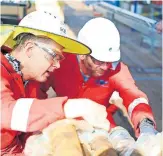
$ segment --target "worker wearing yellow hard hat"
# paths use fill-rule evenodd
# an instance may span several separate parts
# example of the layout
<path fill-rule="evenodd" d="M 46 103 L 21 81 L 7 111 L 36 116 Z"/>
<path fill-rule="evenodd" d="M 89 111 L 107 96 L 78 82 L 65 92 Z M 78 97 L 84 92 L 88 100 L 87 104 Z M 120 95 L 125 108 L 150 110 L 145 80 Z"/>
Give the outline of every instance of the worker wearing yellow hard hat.
<path fill-rule="evenodd" d="M 46 82 L 52 72 L 60 67 L 60 62 L 64 57 L 62 52 L 77 54 L 88 54 L 92 51 L 87 46 L 66 36 L 66 29 L 61 21 L 52 13 L 41 11 L 36 11 L 29 14 L 22 19 L 18 26 L 5 25 L 1 25 L 1 40 L 2 38 L 1 46 L 6 46 L 12 49 L 11 53 L 5 52 L 1 52 L 1 110 L 1 147 L 0 145 L 1 154 L 9 156 L 15 154 L 22 154 L 25 142 L 30 132 L 40 131 L 55 121 L 65 118 L 72 118 L 81 117 L 91 124 L 91 125 L 103 128 L 108 129 L 109 123 L 106 119 L 106 111 L 104 107 L 91 100 L 83 98 L 79 99 L 70 99 L 66 96 L 47 99 L 39 99 L 42 90 L 37 87 L 40 82 Z M 88 110 L 85 110 L 86 106 Z"/>
<path fill-rule="evenodd" d="M 37 12 L 33 12 L 25 17 L 23 19 L 19 24 L 18 26 L 6 25 L 1 25 L 1 45 L 3 45 L 13 48 L 15 41 L 14 42 L 15 37 L 22 33 L 31 33 L 37 36 L 45 36 L 50 38 L 56 41 L 56 42 L 64 47 L 63 52 L 66 52 L 80 54 L 89 54 L 91 51 L 87 46 L 66 36 L 67 34 L 65 26 L 56 16 L 51 14 L 51 13 L 40 11 L 35 11 Z"/>

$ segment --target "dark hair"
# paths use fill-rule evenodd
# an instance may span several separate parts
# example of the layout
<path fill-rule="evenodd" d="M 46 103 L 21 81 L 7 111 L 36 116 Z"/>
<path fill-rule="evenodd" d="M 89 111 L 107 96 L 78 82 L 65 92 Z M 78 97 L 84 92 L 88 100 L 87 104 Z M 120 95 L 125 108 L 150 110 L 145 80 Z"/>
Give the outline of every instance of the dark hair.
<path fill-rule="evenodd" d="M 29 40 L 34 41 L 39 41 L 44 43 L 48 43 L 52 41 L 52 39 L 44 37 L 45 36 L 36 36 L 30 33 L 23 33 L 19 34 L 14 40 L 16 41 L 16 44 L 15 44 L 13 49 L 18 48 L 16 47 L 22 46 L 25 42 Z"/>

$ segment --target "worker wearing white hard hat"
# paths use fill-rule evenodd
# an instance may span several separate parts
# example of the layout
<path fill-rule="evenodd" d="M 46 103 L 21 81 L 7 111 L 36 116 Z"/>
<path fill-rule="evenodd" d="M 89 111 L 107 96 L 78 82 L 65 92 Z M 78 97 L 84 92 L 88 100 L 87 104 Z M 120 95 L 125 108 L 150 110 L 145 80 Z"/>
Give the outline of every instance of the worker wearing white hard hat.
<path fill-rule="evenodd" d="M 117 146 L 117 151 L 119 145 L 117 144 L 118 140 L 123 139 L 123 136 L 119 138 L 115 133 L 119 134 L 123 133 L 121 129 L 115 128 L 116 124 L 113 119 L 113 115 L 118 108 L 113 105 L 111 105 L 112 101 L 117 101 L 112 99 L 109 101 L 113 92 L 117 91 L 121 97 L 117 96 L 118 99 L 122 98 L 125 107 L 128 113 L 128 115 L 134 127 L 136 137 L 138 137 L 142 131 L 148 133 L 148 129 L 153 134 L 157 133 L 156 129 L 156 125 L 153 114 L 146 95 L 135 85 L 135 82 L 130 73 L 127 66 L 120 59 L 120 38 L 118 30 L 113 22 L 105 18 L 94 18 L 87 22 L 79 32 L 78 37 L 78 41 L 82 42 L 91 48 L 92 52 L 90 55 L 78 55 L 78 57 L 73 56 L 70 54 L 65 55 L 66 59 L 62 63 L 62 67 L 54 72 L 49 80 L 48 84 L 54 88 L 56 92 L 59 96 L 67 95 L 68 97 L 75 98 L 88 98 L 96 102 L 105 106 L 107 110 L 107 118 L 110 123 L 111 136 L 111 140 L 114 141 L 115 149 Z M 132 146 L 134 142 L 127 144 L 125 144 Z M 124 132 L 124 137 L 126 136 L 126 132 Z M 129 146 L 125 147 L 129 150 Z M 144 127 L 149 127 L 149 129 Z M 121 145 L 123 146 L 123 142 Z"/>
<path fill-rule="evenodd" d="M 114 24 L 110 21 L 103 18 L 98 18 L 94 19 L 93 19 L 85 24 L 83 28 L 80 31 L 78 35 L 78 40 L 84 43 L 92 49 L 93 53 L 91 54 L 90 55 L 96 59 L 103 62 L 115 62 L 120 60 L 120 36 L 118 31 Z"/>
<path fill-rule="evenodd" d="M 66 36 L 66 30 L 63 23 L 55 17 L 52 13 L 39 11 L 35 11 L 24 17 L 18 26 L 5 25 L 1 25 L 1 38 L 2 40 L 1 45 L 11 48 L 11 53 L 5 52 L 1 53 L 1 126 L 1 154 L 9 156 L 15 154 L 23 155 L 22 153 L 26 139 L 30 131 L 31 132 L 40 131 L 55 121 L 65 118 L 70 118 L 81 117 L 94 126 L 109 129 L 109 123 L 106 119 L 106 110 L 104 106 L 101 106 L 94 102 L 88 99 L 70 99 L 66 96 L 47 99 L 39 99 L 41 92 L 40 88 L 37 88 L 40 82 L 44 82 L 48 80 L 51 72 L 60 67 L 60 61 L 64 59 L 63 52 L 79 54 L 88 54 L 92 51 L 87 46 L 77 41 L 71 39 Z M 84 109 L 87 105 L 87 110 Z"/>

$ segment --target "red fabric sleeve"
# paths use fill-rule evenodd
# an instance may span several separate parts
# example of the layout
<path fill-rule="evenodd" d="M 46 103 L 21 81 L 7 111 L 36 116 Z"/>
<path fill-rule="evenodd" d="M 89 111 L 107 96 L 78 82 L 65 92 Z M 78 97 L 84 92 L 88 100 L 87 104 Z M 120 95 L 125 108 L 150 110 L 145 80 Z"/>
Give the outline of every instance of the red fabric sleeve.
<path fill-rule="evenodd" d="M 39 99 L 34 100 L 34 101 L 31 107 L 29 114 L 27 130 L 29 132 L 40 130 L 41 130 L 46 127 L 50 124 L 56 121 L 64 118 L 63 104 L 67 101 L 68 98 L 66 97 L 55 97 L 57 98 L 53 98 L 44 100 L 37 100 Z"/>
<path fill-rule="evenodd" d="M 156 123 L 154 119 L 151 107 L 149 107 L 149 105 L 144 104 L 140 104 L 138 105 L 134 108 L 134 109 L 131 117 L 133 125 L 134 125 L 134 128 L 136 137 L 138 137 L 140 133 L 139 126 L 140 122 L 145 118 L 148 118 L 154 122 L 155 126 L 156 129 Z"/>
<path fill-rule="evenodd" d="M 136 131 L 138 132 L 136 128 L 140 122 L 143 117 L 147 116 L 154 121 L 154 116 L 153 118 L 152 110 L 149 104 L 145 104 L 144 102 L 138 102 L 136 101 L 137 104 L 133 103 L 135 102 L 133 101 L 141 98 L 148 102 L 148 99 L 145 93 L 144 93 L 140 90 L 138 88 L 135 84 L 135 82 L 130 73 L 127 66 L 122 63 L 121 63 L 119 67 L 119 72 L 116 73 L 118 74 L 113 75 L 111 79 L 111 87 L 115 90 L 119 92 L 121 98 L 123 99 L 123 103 L 129 113 L 130 106 L 131 107 L 132 107 L 131 115 L 130 113 L 129 115 L 134 125 Z M 135 111 L 136 110 L 138 111 Z"/>

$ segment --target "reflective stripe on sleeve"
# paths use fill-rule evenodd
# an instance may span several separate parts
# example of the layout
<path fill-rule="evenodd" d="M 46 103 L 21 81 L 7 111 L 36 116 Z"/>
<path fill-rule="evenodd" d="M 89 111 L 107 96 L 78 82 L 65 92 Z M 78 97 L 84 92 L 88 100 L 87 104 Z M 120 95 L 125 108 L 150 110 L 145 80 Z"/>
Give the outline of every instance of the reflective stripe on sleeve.
<path fill-rule="evenodd" d="M 12 112 L 11 125 L 11 129 L 14 130 L 26 132 L 28 120 L 29 112 L 34 99 L 30 98 L 22 98 L 18 100 L 17 101 L 14 107 Z"/>
<path fill-rule="evenodd" d="M 128 110 L 129 117 L 131 118 L 132 114 L 133 111 L 136 106 L 142 103 L 145 104 L 149 105 L 149 104 L 147 100 L 148 99 L 142 98 L 138 98 L 136 99 L 129 105 Z"/>

